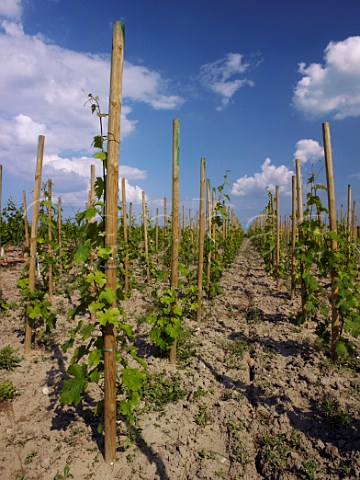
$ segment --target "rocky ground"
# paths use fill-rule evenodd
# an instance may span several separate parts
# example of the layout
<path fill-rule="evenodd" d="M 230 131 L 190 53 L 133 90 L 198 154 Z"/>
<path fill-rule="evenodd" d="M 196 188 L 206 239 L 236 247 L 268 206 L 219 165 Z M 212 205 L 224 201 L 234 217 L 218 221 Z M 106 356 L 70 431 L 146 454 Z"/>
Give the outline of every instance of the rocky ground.
<path fill-rule="evenodd" d="M 68 300 L 60 294 L 54 301 L 59 318 L 59 328 L 46 348 L 39 346 L 13 371 L 0 370 L 0 380 L 11 380 L 20 394 L 12 401 L 0 403 L 0 477 L 7 480 L 120 479 L 125 480 L 246 479 L 322 479 L 327 480 L 360 478 L 360 463 L 359 362 L 356 358 L 341 367 L 332 365 L 323 349 L 318 346 L 313 325 L 297 326 L 293 319 L 299 307 L 298 299 L 291 303 L 286 288 L 277 289 L 274 281 L 265 271 L 262 261 L 246 239 L 237 258 L 222 280 L 223 293 L 211 302 L 205 302 L 203 320 L 200 324 L 187 319 L 188 341 L 183 345 L 178 367 L 170 366 L 166 358 L 157 358 L 147 336 L 149 326 L 142 321 L 151 306 L 146 290 L 136 291 L 125 306 L 130 321 L 136 326 L 139 347 L 148 364 L 152 382 L 148 386 L 148 401 L 140 406 L 137 427 L 129 430 L 119 419 L 117 462 L 111 467 L 105 465 L 102 455 L 104 438 L 97 431 L 97 421 L 93 414 L 94 400 L 99 397 L 99 391 L 92 387 L 85 401 L 78 408 L 61 405 L 57 397 L 71 356 L 62 354 L 60 346 L 66 338 Z M 12 309 L 2 314 L 0 348 L 9 344 L 23 352 L 23 337 L 19 294 L 15 285 L 21 268 L 14 264 L 1 272 L 4 296 Z"/>

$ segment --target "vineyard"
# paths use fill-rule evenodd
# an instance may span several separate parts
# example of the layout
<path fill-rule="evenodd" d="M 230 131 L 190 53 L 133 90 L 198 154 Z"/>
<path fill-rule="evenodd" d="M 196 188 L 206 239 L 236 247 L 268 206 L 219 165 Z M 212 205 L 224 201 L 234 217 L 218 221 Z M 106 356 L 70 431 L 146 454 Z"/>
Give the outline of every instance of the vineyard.
<path fill-rule="evenodd" d="M 347 212 L 336 210 L 329 124 L 323 124 L 327 185 L 319 183 L 314 172 L 303 185 L 299 160 L 292 182 L 292 214 L 281 216 L 279 187 L 268 194 L 268 201 L 246 233 L 236 218 L 227 192 L 228 172 L 213 184 L 206 176 L 206 159 L 199 159 L 199 204 L 196 212 L 180 210 L 180 120 L 173 120 L 172 154 L 172 199 L 152 213 L 143 191 L 141 215 L 135 216 L 132 203 L 127 201 L 125 179 L 118 179 L 122 64 L 123 60 L 123 26 L 117 21 L 114 26 L 109 112 L 104 114 L 97 96 L 89 94 L 86 100 L 92 114 L 99 118 L 99 134 L 93 138 L 94 158 L 102 163 L 102 176 L 95 177 L 95 166 L 89 165 L 89 199 L 75 219 L 65 218 L 61 199 L 54 203 L 51 178 L 42 183 L 42 163 L 46 138 L 39 136 L 31 221 L 25 193 L 19 208 L 10 196 L 1 216 L 1 254 L 0 433 L 2 478 L 18 480 L 113 479 L 175 480 L 196 479 L 360 479 L 359 337 L 360 329 L 359 245 L 356 209 L 349 185 Z"/>

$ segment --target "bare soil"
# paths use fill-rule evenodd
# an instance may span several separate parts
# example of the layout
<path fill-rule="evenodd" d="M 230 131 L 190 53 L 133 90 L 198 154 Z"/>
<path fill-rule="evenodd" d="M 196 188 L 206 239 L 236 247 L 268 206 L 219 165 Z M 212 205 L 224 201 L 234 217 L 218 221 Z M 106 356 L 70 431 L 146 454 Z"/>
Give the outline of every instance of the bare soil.
<path fill-rule="evenodd" d="M 265 271 L 262 260 L 245 239 L 238 258 L 222 278 L 223 293 L 214 300 L 205 302 L 202 324 L 186 319 L 186 323 L 192 334 L 190 342 L 184 347 L 189 356 L 176 367 L 169 365 L 167 358 L 158 358 L 147 336 L 149 328 L 143 320 L 151 306 L 149 290 L 135 291 L 124 307 L 137 332 L 139 351 L 145 358 L 150 373 L 179 380 L 176 390 L 185 390 L 181 399 L 164 405 L 157 410 L 151 405 L 140 405 L 136 428 L 130 429 L 119 419 L 117 462 L 112 466 L 105 465 L 103 458 L 103 435 L 98 433 L 93 409 L 101 391 L 91 387 L 85 401 L 77 407 L 65 406 L 59 402 L 59 393 L 71 356 L 63 353 L 60 347 L 67 337 L 69 326 L 65 320 L 70 301 L 62 294 L 55 297 L 54 304 L 59 316 L 58 327 L 47 346 L 37 346 L 14 371 L 0 370 L 0 380 L 11 380 L 21 394 L 12 401 L 0 404 L 0 477 L 7 480 L 52 480 L 58 478 L 144 480 L 226 479 L 267 480 L 360 478 L 359 360 L 355 358 L 346 366 L 332 366 L 324 349 L 317 344 L 313 323 L 298 327 L 293 320 L 299 307 L 299 298 L 291 302 L 285 287 L 278 290 L 274 281 Z M 9 344 L 23 352 L 21 300 L 16 284 L 22 265 L 15 262 L 1 271 L 3 295 L 11 308 L 0 317 L 1 331 L 0 348 Z M 65 465 L 73 477 L 66 477 Z"/>

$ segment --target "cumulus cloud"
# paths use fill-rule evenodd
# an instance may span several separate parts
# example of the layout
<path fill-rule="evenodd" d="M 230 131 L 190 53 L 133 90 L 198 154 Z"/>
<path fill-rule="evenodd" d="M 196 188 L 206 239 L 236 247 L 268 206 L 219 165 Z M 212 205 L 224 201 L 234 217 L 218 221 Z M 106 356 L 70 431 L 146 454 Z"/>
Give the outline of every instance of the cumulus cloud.
<path fill-rule="evenodd" d="M 307 65 L 303 63 L 299 63 L 299 71 L 302 77 L 295 87 L 293 98 L 293 103 L 295 107 L 306 115 L 317 117 L 328 115 L 336 119 L 343 119 L 347 117 L 360 115 L 360 36 L 352 36 L 342 41 L 329 43 L 324 52 L 324 62 Z"/>
<path fill-rule="evenodd" d="M 211 63 L 206 64 L 201 67 L 199 79 L 202 84 L 216 94 L 220 96 L 221 100 L 221 105 L 218 110 L 225 108 L 239 89 L 246 85 L 253 86 L 254 82 L 244 76 L 256 67 L 261 61 L 258 55 L 245 59 L 243 55 L 239 53 L 228 53 L 222 58 Z"/>
<path fill-rule="evenodd" d="M 294 159 L 300 159 L 301 163 L 313 163 L 324 157 L 324 152 L 323 148 L 317 141 L 310 139 L 301 139 L 296 144 L 296 149 L 294 153 Z"/>
<path fill-rule="evenodd" d="M 6 168 L 7 173 L 25 183 L 33 181 L 38 135 L 45 135 L 44 178 L 51 177 L 54 183 L 54 192 L 62 196 L 64 201 L 84 204 L 89 181 L 91 158 L 91 143 L 93 136 L 99 134 L 99 118 L 91 114 L 86 94 L 93 93 L 99 97 L 103 113 L 107 111 L 110 64 L 109 56 L 73 51 L 51 43 L 40 34 L 27 35 L 21 22 L 21 1 L 1 0 L 0 5 L 0 46 L 1 58 L 0 81 L 0 161 Z M 137 120 L 133 118 L 136 102 L 146 103 L 153 109 L 175 109 L 183 102 L 181 97 L 170 93 L 171 84 L 160 73 L 149 68 L 124 62 L 124 71 L 121 134 L 123 140 L 136 129 Z M 142 180 L 146 178 L 146 171 L 130 166 L 120 165 L 120 175 L 129 180 Z M 140 188 L 129 183 L 129 201 L 138 201 Z M 106 118 L 103 131 L 107 131 Z"/>
<path fill-rule="evenodd" d="M 0 5 L 0 17 L 4 17 L 9 19 L 18 20 L 20 19 L 22 11 L 21 2 L 21 0 L 1 0 Z"/>
<path fill-rule="evenodd" d="M 267 190 L 274 192 L 276 186 L 279 186 L 279 192 L 285 195 L 290 195 L 291 191 L 291 178 L 294 172 L 284 165 L 279 166 L 271 165 L 271 158 L 266 158 L 260 169 L 261 171 L 256 173 L 250 177 L 246 175 L 237 179 L 232 186 L 231 193 L 236 196 L 256 195 L 260 193 L 263 193 Z"/>

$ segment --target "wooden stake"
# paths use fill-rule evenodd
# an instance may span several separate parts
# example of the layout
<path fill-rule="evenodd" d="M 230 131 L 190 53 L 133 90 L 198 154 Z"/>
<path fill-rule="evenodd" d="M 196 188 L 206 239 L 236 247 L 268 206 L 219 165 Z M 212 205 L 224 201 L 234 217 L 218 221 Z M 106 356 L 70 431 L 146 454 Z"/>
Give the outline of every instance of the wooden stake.
<path fill-rule="evenodd" d="M 296 209 L 296 176 L 292 176 L 292 228 L 291 257 L 291 300 L 293 300 L 295 296 L 295 267 L 296 257 L 295 253 L 296 245 L 296 224 L 297 220 Z"/>
<path fill-rule="evenodd" d="M 130 241 L 131 238 L 132 230 L 133 212 L 133 206 L 132 202 L 130 202 L 129 207 L 129 233 L 128 237 Z"/>
<path fill-rule="evenodd" d="M 178 266 L 179 244 L 179 182 L 180 140 L 180 123 L 179 119 L 174 119 L 173 124 L 173 142 L 172 157 L 172 247 L 171 270 L 171 288 L 178 289 Z M 170 351 L 170 364 L 176 364 L 176 342 L 174 342 Z"/>
<path fill-rule="evenodd" d="M 302 187 L 301 168 L 300 159 L 295 159 L 296 171 L 296 177 L 297 199 L 297 206 L 298 222 L 300 226 L 303 221 L 303 210 L 302 191 Z M 302 274 L 304 270 L 304 266 L 301 262 L 299 266 L 301 278 L 301 303 L 302 313 L 304 320 L 306 317 L 306 291 L 304 281 L 302 277 Z M 299 239 L 301 236 L 301 229 L 299 226 Z"/>
<path fill-rule="evenodd" d="M 357 237 L 357 221 L 356 206 L 356 202 L 354 199 L 353 203 L 352 214 L 352 218 L 351 222 L 352 226 L 351 231 L 352 229 L 352 240 L 354 240 L 355 241 Z"/>
<path fill-rule="evenodd" d="M 156 208 L 155 227 L 155 247 L 156 261 L 158 261 L 158 256 L 159 238 L 159 210 L 160 209 Z"/>
<path fill-rule="evenodd" d="M 351 218 L 351 211 L 352 193 L 352 189 L 351 185 L 348 185 L 348 189 L 347 208 L 347 219 L 346 224 L 347 230 L 349 233 L 349 242 L 350 240 L 350 236 Z"/>
<path fill-rule="evenodd" d="M 41 185 L 42 165 L 43 161 L 44 145 L 45 137 L 41 135 L 38 138 L 38 142 L 37 157 L 35 178 L 33 202 L 31 231 L 30 244 L 29 276 L 29 288 L 30 292 L 34 292 L 35 288 L 36 257 L 37 249 L 37 235 L 38 227 L 39 205 Z M 26 315 L 24 352 L 26 354 L 30 353 L 31 349 L 31 343 L 32 329 L 29 323 L 28 317 Z"/>
<path fill-rule="evenodd" d="M 0 259 L 2 255 L 2 165 L 0 165 Z M 2 268 L 0 265 L 0 299 L 2 299 L 3 295 L 3 289 L 1 273 Z"/>
<path fill-rule="evenodd" d="M 125 178 L 122 178 L 122 199 L 123 221 L 123 234 L 125 250 L 125 258 L 124 262 L 125 272 L 125 280 L 124 291 L 125 295 L 128 295 L 129 287 L 129 257 L 128 246 L 127 223 L 127 216 L 126 193 L 126 183 Z"/>
<path fill-rule="evenodd" d="M 300 160 L 296 158 L 295 162 L 296 166 L 296 178 L 297 200 L 297 214 L 299 223 L 300 225 L 303 221 L 303 211 L 302 190 L 302 182 L 301 171 Z"/>
<path fill-rule="evenodd" d="M 329 122 L 322 123 L 324 147 L 328 197 L 329 219 L 330 223 L 329 227 L 332 232 L 337 233 L 337 218 L 335 198 L 334 178 L 333 167 L 331 142 Z M 342 327 L 339 313 L 336 306 L 337 294 L 337 289 L 335 286 L 336 271 L 333 269 L 331 273 L 332 295 L 331 294 L 332 314 L 331 345 L 331 356 L 334 361 L 338 358 L 336 350 L 337 343 L 340 340 Z M 333 238 L 331 241 L 331 247 L 333 251 L 336 251 L 338 247 L 337 241 Z"/>
<path fill-rule="evenodd" d="M 277 288 L 280 288 L 280 212 L 280 207 L 279 190 L 279 186 L 276 186 L 275 200 L 276 208 L 276 216 L 275 220 L 276 224 L 275 230 L 276 238 L 276 243 L 275 248 L 276 246 L 275 261 L 275 268 L 276 280 Z"/>
<path fill-rule="evenodd" d="M 57 208 L 58 214 L 58 236 L 59 254 L 58 252 L 59 258 L 59 272 L 60 276 L 61 276 L 63 272 L 62 257 L 62 214 L 61 203 L 61 199 L 59 196 L 58 201 L 58 210 Z"/>
<path fill-rule="evenodd" d="M 27 206 L 26 193 L 24 189 L 23 194 L 23 198 L 24 218 L 24 222 L 25 242 L 25 248 L 28 249 L 30 244 L 29 241 L 29 230 L 28 225 L 27 210 Z"/>
<path fill-rule="evenodd" d="M 118 182 L 119 160 L 121 104 L 122 92 L 122 80 L 124 49 L 124 43 L 123 32 L 124 24 L 118 21 L 113 24 L 112 56 L 111 63 L 109 109 L 108 130 L 106 190 L 106 209 L 105 228 L 106 232 L 105 241 L 106 246 L 111 248 L 112 255 L 106 262 L 106 286 L 114 292 L 114 299 L 113 306 L 116 307 L 116 293 L 117 285 L 116 270 L 118 215 Z M 105 426 L 105 462 L 112 465 L 116 459 L 116 360 L 115 343 L 116 337 L 114 325 L 107 322 L 104 328 L 104 372 L 105 376 L 104 391 Z"/>
<path fill-rule="evenodd" d="M 207 214 L 206 223 L 207 236 L 209 240 L 211 237 L 211 200 L 210 191 L 211 193 L 210 179 L 207 179 L 206 184 L 206 216 Z M 207 253 L 207 266 L 206 289 L 209 299 L 210 297 L 210 292 L 211 270 L 211 250 L 209 249 Z"/>
<path fill-rule="evenodd" d="M 49 258 L 51 259 L 53 258 L 52 239 L 52 226 L 51 228 L 52 220 L 52 183 L 51 179 L 48 179 L 48 186 L 47 190 L 48 202 L 49 202 L 47 210 L 48 210 L 48 250 Z M 48 268 L 48 282 L 49 286 L 48 293 L 50 302 L 52 302 L 53 292 L 53 272 L 52 265 L 53 264 L 49 263 Z"/>
<path fill-rule="evenodd" d="M 143 222 L 144 244 L 145 254 L 146 270 L 147 284 L 150 284 L 150 274 L 149 259 L 148 244 L 147 223 L 147 211 L 145 197 L 145 193 L 146 192 L 142 191 L 142 202 L 143 218 Z"/>
<path fill-rule="evenodd" d="M 202 307 L 203 289 L 203 272 L 204 250 L 205 223 L 205 213 L 204 209 L 205 197 L 205 158 L 201 158 L 200 177 L 200 200 L 199 211 L 200 209 L 199 218 L 199 234 L 198 257 L 198 298 L 197 321 L 200 322 L 201 320 Z"/>

